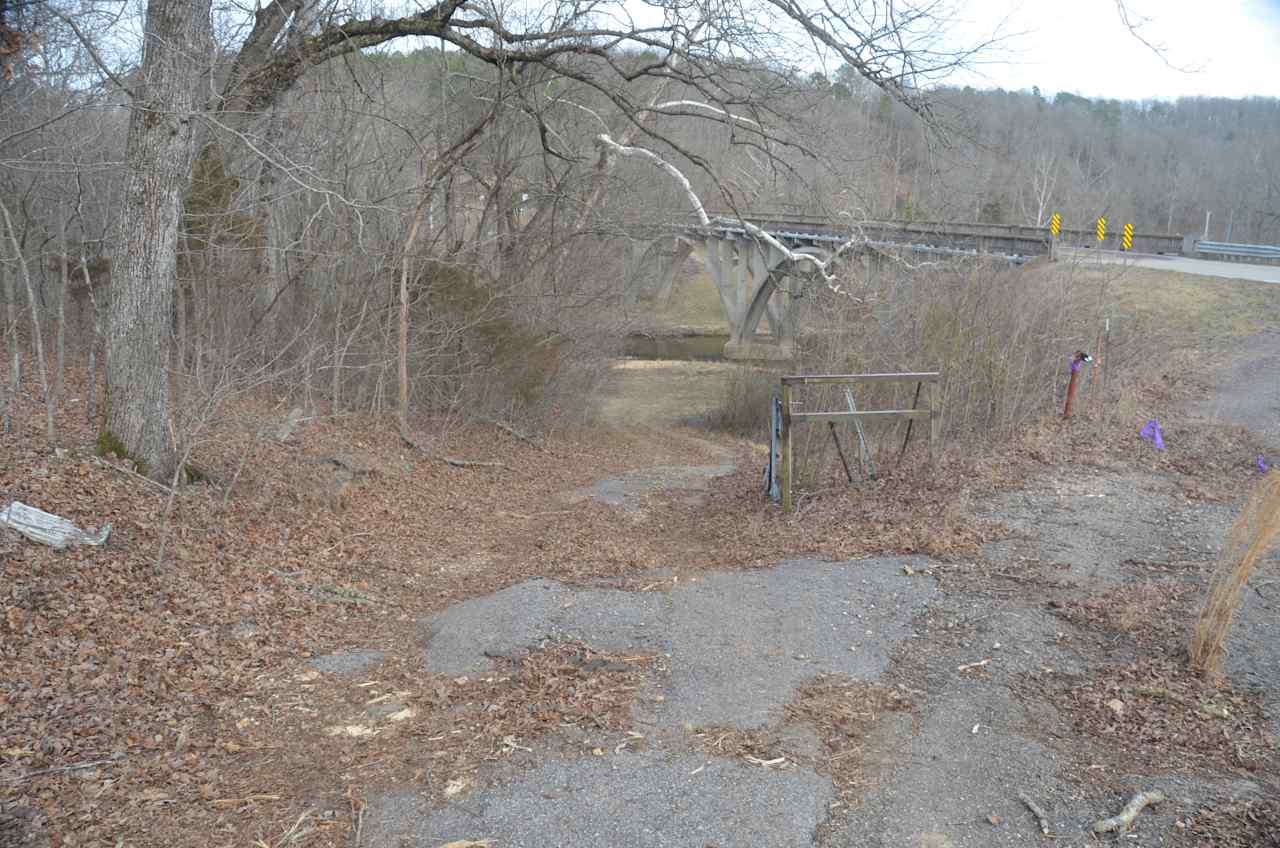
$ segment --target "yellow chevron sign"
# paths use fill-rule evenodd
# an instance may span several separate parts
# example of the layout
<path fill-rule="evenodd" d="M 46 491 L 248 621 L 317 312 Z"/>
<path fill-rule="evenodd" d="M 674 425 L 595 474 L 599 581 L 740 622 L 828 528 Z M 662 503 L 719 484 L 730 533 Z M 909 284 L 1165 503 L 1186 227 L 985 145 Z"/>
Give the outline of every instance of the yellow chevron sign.
<path fill-rule="evenodd" d="M 1061 215 L 1056 212 L 1052 214 L 1050 221 L 1050 230 L 1053 237 L 1058 237 L 1061 229 Z"/>
<path fill-rule="evenodd" d="M 1106 217 L 1101 217 L 1097 219 L 1096 226 L 1096 232 L 1097 240 L 1100 242 L 1104 241 L 1106 236 Z"/>
<path fill-rule="evenodd" d="M 1126 251 L 1132 249 L 1133 237 L 1133 224 L 1125 224 L 1123 228 L 1122 243 L 1122 249 Z"/>

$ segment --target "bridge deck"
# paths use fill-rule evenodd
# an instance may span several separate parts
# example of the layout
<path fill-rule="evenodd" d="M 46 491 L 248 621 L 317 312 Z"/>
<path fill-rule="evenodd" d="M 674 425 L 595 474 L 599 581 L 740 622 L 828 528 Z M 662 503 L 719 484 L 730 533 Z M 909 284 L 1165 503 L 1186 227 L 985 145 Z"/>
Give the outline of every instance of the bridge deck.
<path fill-rule="evenodd" d="M 900 220 L 874 221 L 841 220 L 825 216 L 748 211 L 741 217 L 778 238 L 797 243 L 822 244 L 840 244 L 857 235 L 874 246 L 903 246 L 964 253 L 988 253 L 1011 257 L 1026 257 L 1050 254 L 1051 238 L 1048 227 L 967 222 L 927 222 Z M 1133 236 L 1135 252 L 1176 254 L 1182 251 L 1182 236 L 1139 233 Z M 1094 230 L 1065 229 L 1060 231 L 1058 242 L 1078 246 L 1099 246 Z M 743 232 L 738 215 L 728 212 L 715 212 L 712 227 L 725 232 Z M 1119 231 L 1108 234 L 1101 247 L 1118 247 Z"/>

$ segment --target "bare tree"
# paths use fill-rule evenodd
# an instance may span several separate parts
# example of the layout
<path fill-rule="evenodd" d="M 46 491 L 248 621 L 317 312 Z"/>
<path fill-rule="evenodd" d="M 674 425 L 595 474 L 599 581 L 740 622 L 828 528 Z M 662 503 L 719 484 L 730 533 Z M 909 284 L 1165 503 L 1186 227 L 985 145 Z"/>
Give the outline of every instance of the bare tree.
<path fill-rule="evenodd" d="M 630 18 L 621 2 L 607 8 L 560 4 L 519 23 L 498 9 L 446 0 L 407 17 L 349 19 L 312 0 L 276 0 L 256 12 L 253 27 L 235 52 L 221 89 L 206 111 L 212 127 L 254 147 L 246 131 L 315 65 L 405 36 L 434 37 L 490 67 L 512 92 L 527 90 L 528 78 L 574 84 L 609 106 L 647 142 L 674 151 L 723 191 L 726 187 L 709 160 L 643 119 L 659 105 L 634 99 L 634 85 L 647 80 L 679 89 L 671 104 L 659 110 L 681 119 L 721 122 L 734 141 L 773 157 L 777 148 L 796 145 L 770 127 L 779 112 L 770 102 L 795 79 L 786 59 L 801 41 L 838 56 L 861 75 L 923 115 L 928 111 L 919 86 L 965 61 L 971 51 L 940 51 L 934 3 L 900 6 L 887 18 L 872 3 L 850 2 L 846 9 L 777 0 L 700 10 L 667 9 L 660 24 L 617 24 Z M 171 476 L 176 457 L 169 425 L 168 354 L 181 194 L 188 179 L 196 141 L 194 91 L 211 32 L 209 0 L 149 0 L 143 57 L 129 136 L 125 204 L 116 255 L 108 336 L 108 418 L 103 441 L 163 481 Z M 545 111 L 528 116 L 536 123 L 543 153 L 571 164 L 583 155 L 555 127 L 556 116 Z M 500 228 L 512 220 L 505 189 L 492 195 Z M 514 241 L 499 238 L 500 254 L 507 254 Z M 287 173 L 288 178 L 309 182 L 303 175 Z"/>
<path fill-rule="evenodd" d="M 170 423 L 170 329 L 182 196 L 189 182 L 192 162 L 197 85 L 210 47 L 210 0 L 150 0 L 147 10 L 142 61 L 129 129 L 124 197 L 113 263 L 114 272 L 107 329 L 107 417 L 100 444 L 105 449 L 136 461 L 141 472 L 161 482 L 173 478 L 177 459 Z"/>

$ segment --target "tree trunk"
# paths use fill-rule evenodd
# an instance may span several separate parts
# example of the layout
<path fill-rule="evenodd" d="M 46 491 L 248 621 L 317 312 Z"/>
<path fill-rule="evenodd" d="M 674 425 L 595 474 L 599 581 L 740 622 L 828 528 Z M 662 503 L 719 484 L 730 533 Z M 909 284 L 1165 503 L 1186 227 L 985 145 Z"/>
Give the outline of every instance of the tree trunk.
<path fill-rule="evenodd" d="M 78 262 L 88 295 L 92 321 L 92 331 L 88 346 L 88 377 L 86 395 L 86 419 L 90 425 L 97 423 L 97 397 L 98 365 L 97 356 L 102 340 L 101 315 L 94 291 L 86 257 L 82 247 Z"/>
<path fill-rule="evenodd" d="M 51 448 L 56 447 L 56 436 L 54 418 L 54 406 L 55 400 L 52 396 L 47 371 L 47 361 L 44 350 L 40 319 L 35 292 L 28 267 L 7 206 L 0 200 L 0 216 L 9 235 L 25 285 L 30 312 L 31 328 L 37 363 L 46 409 L 46 435 Z"/>
<path fill-rule="evenodd" d="M 59 287 L 56 311 L 55 356 L 55 366 L 53 386 L 54 396 L 61 402 L 64 395 L 65 365 L 65 326 L 66 302 L 69 283 L 69 275 L 66 232 L 66 221 L 64 212 L 60 208 L 59 213 L 59 268 L 60 272 Z"/>
<path fill-rule="evenodd" d="M 177 459 L 170 421 L 169 366 L 177 248 L 183 195 L 189 183 L 194 151 L 193 113 L 203 57 L 209 53 L 211 0 L 148 0 L 138 98 L 133 105 L 127 142 L 124 198 L 114 255 L 107 339 L 107 412 L 98 448 L 134 459 L 144 475 L 166 483 L 174 476 Z"/>
<path fill-rule="evenodd" d="M 6 264 L 0 263 L 0 278 L 3 282 L 6 310 L 6 331 L 10 360 L 10 399 L 15 399 L 21 387 L 21 370 L 22 364 L 21 353 L 17 330 L 17 312 L 16 295 L 13 276 L 8 271 Z"/>
<path fill-rule="evenodd" d="M 414 216 L 403 248 L 402 265 L 399 286 L 398 368 L 398 389 L 399 425 L 402 436 L 408 434 L 408 334 L 409 314 L 408 281 L 411 265 L 411 254 L 422 220 L 424 211 L 430 202 L 430 191 L 428 186 L 414 212 Z"/>

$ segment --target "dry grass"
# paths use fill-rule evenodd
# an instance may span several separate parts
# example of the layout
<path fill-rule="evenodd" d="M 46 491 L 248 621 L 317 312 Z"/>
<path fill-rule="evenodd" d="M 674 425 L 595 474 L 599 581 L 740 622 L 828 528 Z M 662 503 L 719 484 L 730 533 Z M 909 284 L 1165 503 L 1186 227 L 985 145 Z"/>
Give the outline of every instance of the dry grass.
<path fill-rule="evenodd" d="M 1219 563 L 1213 575 L 1206 600 L 1194 630 L 1189 650 L 1192 667 L 1207 675 L 1217 674 L 1225 649 L 1225 643 L 1239 600 L 1240 592 L 1253 572 L 1280 535 L 1280 474 L 1270 473 L 1256 487 L 1229 531 Z"/>
<path fill-rule="evenodd" d="M 779 390 L 780 372 L 746 365 L 737 365 L 724 373 L 717 406 L 702 420 L 710 429 L 742 437 L 768 439 L 769 405 Z"/>

